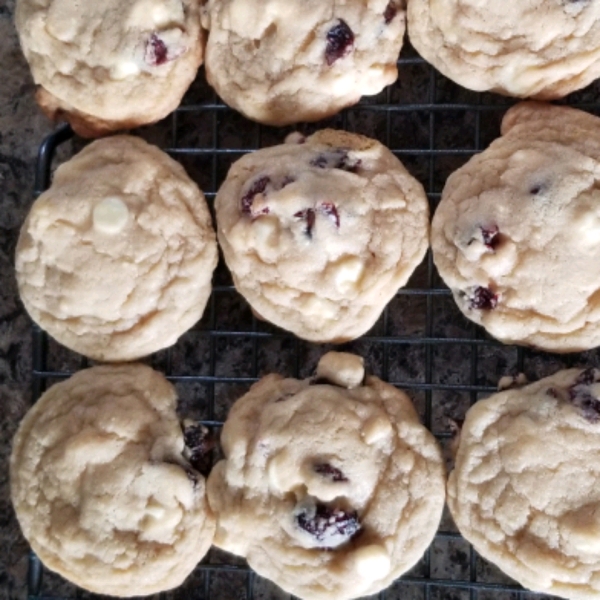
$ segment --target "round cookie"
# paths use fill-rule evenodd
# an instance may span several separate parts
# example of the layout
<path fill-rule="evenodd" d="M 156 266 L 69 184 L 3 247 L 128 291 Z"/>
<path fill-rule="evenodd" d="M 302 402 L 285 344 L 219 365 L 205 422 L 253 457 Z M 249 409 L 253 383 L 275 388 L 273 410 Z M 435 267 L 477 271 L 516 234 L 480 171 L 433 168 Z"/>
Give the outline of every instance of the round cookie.
<path fill-rule="evenodd" d="M 359 337 L 373 326 L 386 305 L 422 260 L 428 247 L 429 209 L 425 191 L 389 150 L 375 140 L 342 131 L 322 130 L 305 139 L 300 136 L 293 137 L 299 142 L 270 147 L 242 157 L 231 168 L 217 195 L 215 204 L 220 244 L 238 290 L 261 317 L 310 341 L 342 342 Z"/>
<path fill-rule="evenodd" d="M 499 566 L 505 573 L 531 590 L 577 600 L 600 598 L 600 403 L 600 371 L 593 369 L 571 369 L 562 371 L 528 386 L 499 393 L 476 403 L 468 412 L 461 432 L 455 466 L 448 480 L 448 504 L 459 531 L 482 556 Z"/>
<path fill-rule="evenodd" d="M 502 136 L 448 178 L 432 223 L 433 258 L 441 276 L 450 288 L 461 311 L 470 319 L 484 326 L 491 335 L 507 343 L 523 344 L 555 352 L 571 352 L 593 348 L 600 344 L 600 190 L 600 119 L 578 110 L 536 103 L 521 103 L 508 111 L 503 120 Z"/>
<path fill-rule="evenodd" d="M 34 81 L 38 86 L 37 101 L 50 118 L 68 120 L 79 135 L 92 137 L 157 121 L 175 109 L 195 76 L 203 58 L 204 36 L 200 21 L 200 5 L 196 0 L 105 0 L 101 2 L 75 2 L 71 0 L 17 0 L 15 19 L 22 49 L 31 69 Z"/>
<path fill-rule="evenodd" d="M 415 49 L 440 72 L 460 85 L 475 91 L 490 91 L 517 97 L 531 97 L 548 100 L 562 97 L 587 85 L 600 76 L 600 5 L 596 2 L 565 0 L 511 0 L 507 2 L 483 2 L 476 0 L 408 0 L 407 16 L 409 37 Z"/>
<path fill-rule="evenodd" d="M 322 357 L 314 379 L 301 381 L 268 374 L 233 405 L 222 432 L 221 443 L 226 459 L 216 464 L 208 479 L 208 499 L 219 520 L 214 545 L 244 557 L 255 571 L 298 597 L 314 600 L 339 600 L 377 593 L 419 560 L 434 536 L 442 514 L 445 492 L 445 475 L 440 450 L 433 436 L 422 426 L 407 395 L 375 377 L 365 377 L 361 358 L 350 354 L 329 353 Z"/>
<path fill-rule="evenodd" d="M 273 125 L 278 125 L 323 119 L 358 101 L 362 95 L 374 95 L 397 79 L 397 62 L 405 31 L 405 4 L 399 0 L 208 0 L 203 11 L 203 26 L 209 30 L 205 58 L 207 79 L 224 101 L 250 119 Z"/>
<path fill-rule="evenodd" d="M 16 514 L 24 535 L 45 566 L 81 587 L 94 592 L 119 596 L 135 596 L 151 594 L 179 586 L 210 548 L 215 529 L 215 519 L 207 503 L 204 478 L 184 458 L 184 436 L 176 414 L 176 391 L 162 375 L 143 365 L 100 366 L 78 372 L 68 380 L 52 386 L 28 412 L 15 435 L 10 462 L 11 497 Z"/>
<path fill-rule="evenodd" d="M 146 355 L 171 345 L 201 317 L 211 290 L 211 276 L 217 262 L 217 248 L 210 215 L 202 193 L 180 165 L 158 149 L 135 137 L 117 136 L 94 142 L 57 169 L 51 188 L 36 200 L 22 228 L 16 252 L 16 270 L 21 298 L 31 317 L 55 339 L 69 348 L 94 359 L 108 361 L 129 360 Z"/>

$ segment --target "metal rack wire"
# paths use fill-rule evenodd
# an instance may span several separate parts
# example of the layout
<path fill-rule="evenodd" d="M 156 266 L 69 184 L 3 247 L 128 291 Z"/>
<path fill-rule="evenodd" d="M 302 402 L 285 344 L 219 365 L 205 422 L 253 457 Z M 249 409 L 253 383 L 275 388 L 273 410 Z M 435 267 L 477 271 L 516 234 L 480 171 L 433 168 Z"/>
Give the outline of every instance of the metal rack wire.
<path fill-rule="evenodd" d="M 477 398 L 493 391 L 500 376 L 523 371 L 534 379 L 575 364 L 597 364 L 597 352 L 561 357 L 499 344 L 457 312 L 450 294 L 436 273 L 430 252 L 405 289 L 400 290 L 373 329 L 359 340 L 342 346 L 364 356 L 371 371 L 412 395 L 424 421 L 445 446 L 451 436 L 446 417 L 460 418 Z M 305 134 L 327 125 L 355 131 L 378 139 L 390 148 L 426 187 L 433 213 L 446 177 L 499 134 L 500 118 L 513 101 L 493 95 L 472 93 L 449 82 L 407 47 L 399 60 L 399 81 L 375 98 L 367 98 L 327 122 L 299 127 Z M 309 344 L 256 319 L 234 288 L 221 260 L 214 279 L 214 289 L 204 317 L 177 345 L 150 358 L 149 363 L 166 373 L 179 389 L 182 411 L 215 427 L 220 426 L 232 402 L 263 374 L 273 371 L 292 376 L 307 376 L 326 347 Z M 202 72 L 179 108 L 164 122 L 137 132 L 162 147 L 183 164 L 206 193 L 210 205 L 230 163 L 251 150 L 281 142 L 291 128 L 280 130 L 252 124 L 224 105 L 207 86 Z M 447 514 L 432 546 L 420 563 L 390 588 L 376 596 L 380 600 L 522 600 L 542 597 L 524 591 L 484 560 L 459 536 Z M 209 600 L 290 598 L 249 570 L 242 561 L 213 549 L 181 589 L 159 595 L 163 598 L 194 598 Z M 87 365 L 87 361 L 57 345 L 34 326 L 33 392 L 36 399 L 50 384 Z M 98 597 L 71 586 L 45 570 L 32 553 L 27 588 L 30 600 Z M 40 146 L 35 188 L 37 195 L 48 187 L 55 149 L 73 135 L 69 127 L 61 127 Z M 571 97 L 569 103 L 591 111 L 600 110 L 597 85 Z"/>

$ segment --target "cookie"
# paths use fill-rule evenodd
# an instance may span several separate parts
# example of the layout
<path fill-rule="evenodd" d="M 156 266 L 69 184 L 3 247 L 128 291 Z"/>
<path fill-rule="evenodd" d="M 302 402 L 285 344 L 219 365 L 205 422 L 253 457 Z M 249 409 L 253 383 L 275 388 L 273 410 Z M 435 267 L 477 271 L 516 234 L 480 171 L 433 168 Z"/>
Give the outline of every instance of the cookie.
<path fill-rule="evenodd" d="M 308 340 L 318 342 L 341 342 L 357 338 L 372 327 L 389 301 L 421 262 L 428 247 L 429 209 L 425 191 L 389 150 L 375 140 L 342 131 L 322 130 L 305 139 L 295 135 L 294 140 L 299 142 L 270 147 L 242 157 L 231 168 L 217 195 L 215 202 L 219 241 L 237 289 L 261 317 Z"/>
<path fill-rule="evenodd" d="M 21 298 L 31 317 L 56 340 L 75 351 L 97 360 L 112 361 L 131 360 L 170 346 L 201 317 L 211 290 L 211 276 L 217 262 L 217 247 L 210 215 L 203 194 L 189 178 L 182 167 L 160 150 L 135 137 L 117 136 L 94 142 L 56 170 L 51 188 L 36 200 L 22 228 L 16 251 L 16 272 Z"/>
<path fill-rule="evenodd" d="M 440 450 L 434 438 L 421 424 L 410 400 L 404 393 L 374 377 L 364 378 L 362 359 L 351 354 L 329 353 L 322 357 L 315 378 L 306 380 L 286 379 L 274 374 L 264 377 L 233 405 L 222 432 L 221 443 L 226 458 L 215 465 L 207 484 L 209 502 L 219 520 L 214 545 L 244 557 L 259 575 L 269 578 L 287 592 L 311 600 L 342 600 L 379 592 L 418 561 L 434 537 L 444 506 L 445 476 Z"/>
<path fill-rule="evenodd" d="M 502 136 L 448 178 L 432 223 L 433 258 L 442 278 L 451 289 L 459 308 L 468 318 L 485 327 L 490 334 L 507 343 L 523 344 L 555 352 L 575 352 L 600 345 L 600 218 L 598 214 L 600 167 L 600 119 L 577 110 L 538 103 L 521 103 L 508 111 L 503 120 Z"/>
<path fill-rule="evenodd" d="M 22 49 L 38 87 L 37 100 L 44 112 L 51 118 L 69 121 L 76 132 L 85 137 L 93 137 L 113 131 L 156 122 L 175 109 L 195 76 L 203 58 L 204 36 L 201 26 L 199 2 L 192 0 L 107 0 L 100 2 L 75 2 L 71 0 L 17 0 L 15 19 Z"/>
<path fill-rule="evenodd" d="M 68 380 L 52 386 L 27 413 L 15 435 L 10 462 L 11 497 L 16 514 L 24 535 L 45 566 L 78 586 L 97 593 L 119 596 L 136 596 L 156 593 L 180 585 L 210 548 L 215 529 L 215 519 L 207 503 L 204 479 L 184 457 L 184 436 L 176 415 L 176 391 L 162 375 L 143 365 L 132 364 L 119 366 L 100 366 L 80 371 Z"/>
<path fill-rule="evenodd" d="M 396 63 L 402 45 L 405 28 L 405 9 L 402 0 L 208 0 L 203 11 L 203 26 L 209 30 L 207 42 L 205 63 L 207 79 L 224 101 L 250 119 L 273 125 L 320 120 L 358 102 L 362 95 L 374 95 L 397 79 Z"/>
<path fill-rule="evenodd" d="M 517 97 L 530 97 L 546 100 L 560 98 L 587 85 L 600 76 L 600 6 L 595 2 L 572 0 L 533 0 L 502 2 L 483 2 L 471 0 L 408 0 L 407 18 L 410 41 L 421 56 L 447 77 L 466 88 L 477 91 L 490 91 Z"/>
<path fill-rule="evenodd" d="M 504 391 L 477 403 L 468 411 L 461 433 L 455 465 L 448 482 L 448 503 L 458 529 L 480 554 L 529 589 L 576 600 L 600 598 L 600 489 L 598 485 L 600 457 L 600 372 L 596 369 L 571 369 L 561 371 L 526 387 Z"/>

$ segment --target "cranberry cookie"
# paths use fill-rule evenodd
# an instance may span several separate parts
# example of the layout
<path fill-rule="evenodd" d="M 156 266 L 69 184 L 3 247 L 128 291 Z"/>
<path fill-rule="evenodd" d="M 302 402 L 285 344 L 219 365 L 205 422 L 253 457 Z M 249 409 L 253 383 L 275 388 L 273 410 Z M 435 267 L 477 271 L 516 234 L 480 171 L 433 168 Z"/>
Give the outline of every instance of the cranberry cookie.
<path fill-rule="evenodd" d="M 17 0 L 16 23 L 22 48 L 38 87 L 37 101 L 48 117 L 66 119 L 81 136 L 92 137 L 112 131 L 154 122 L 162 118 L 175 109 L 195 76 L 203 58 L 204 35 L 200 23 L 200 8 L 198 0 L 105 0 L 98 2 L 63 0 Z"/>
<path fill-rule="evenodd" d="M 411 42 L 417 51 L 441 73 L 463 86 L 476 91 L 491 91 L 512 96 L 545 99 L 560 98 L 587 85 L 600 76 L 600 4 L 596 2 L 572 0 L 518 0 L 483 2 L 476 0 L 408 0 L 408 31 Z"/>
<path fill-rule="evenodd" d="M 361 96 L 376 94 L 397 79 L 396 62 L 402 45 L 405 29 L 405 9 L 402 0 L 208 0 L 203 11 L 203 26 L 209 30 L 206 51 L 206 73 L 209 82 L 226 103 L 246 116 L 259 122 L 276 125 L 318 120 L 334 114 L 359 100 Z"/>
<path fill-rule="evenodd" d="M 483 557 L 496 564 L 508 575 L 531 590 L 578 600 L 600 598 L 600 403 L 600 372 L 596 369 L 572 369 L 562 371 L 528 386 L 499 393 L 477 403 L 468 411 L 460 436 L 455 467 L 448 480 L 448 503 L 458 529 Z"/>
<path fill-rule="evenodd" d="M 503 136 L 449 177 L 432 224 L 433 257 L 440 274 L 453 293 L 458 306 L 467 317 L 486 328 L 491 335 L 505 342 L 528 345 L 555 352 L 571 352 L 593 348 L 600 344 L 600 193 L 600 118 L 573 109 L 529 102 L 512 107 L 504 117 L 502 128 Z"/>
<path fill-rule="evenodd" d="M 97 360 L 112 361 L 129 360 L 146 355 L 171 345 L 201 317 L 211 290 L 211 276 L 217 262 L 217 247 L 210 215 L 202 193 L 180 165 L 160 150 L 135 137 L 117 136 L 94 142 L 56 170 L 52 186 L 34 204 L 22 228 L 16 252 L 16 270 L 21 298 L 31 317 L 55 339 L 69 348 Z"/>
<path fill-rule="evenodd" d="M 422 426 L 408 396 L 375 377 L 364 378 L 362 359 L 351 354 L 329 353 L 321 358 L 315 378 L 301 381 L 268 374 L 233 405 L 220 438 L 226 459 L 216 464 L 208 479 L 208 499 L 219 520 L 214 545 L 247 558 L 250 567 L 296 596 L 318 600 L 339 600 L 377 593 L 417 562 L 434 537 L 441 516 L 445 497 L 445 476 L 440 450 L 433 436 Z"/>
<path fill-rule="evenodd" d="M 175 389 L 163 376 L 146 366 L 145 365 L 102 366 L 80 371 L 68 380 L 52 386 L 28 412 L 15 435 L 10 463 L 11 496 L 18 520 L 25 536 L 46 567 L 79 586 L 94 592 L 119 596 L 136 596 L 156 593 L 180 585 L 209 549 L 215 530 L 215 519 L 207 503 L 204 479 L 185 458 L 184 435 L 177 418 Z"/>
<path fill-rule="evenodd" d="M 306 139 L 295 137 L 300 143 L 291 143 L 259 150 L 240 159 L 232 167 L 216 198 L 216 211 L 220 244 L 238 290 L 261 317 L 311 342 L 341 342 L 357 338 L 371 328 L 388 302 L 422 260 L 428 246 L 428 202 L 422 186 L 409 174 L 397 158 L 379 142 L 359 135 L 323 129 Z"/>

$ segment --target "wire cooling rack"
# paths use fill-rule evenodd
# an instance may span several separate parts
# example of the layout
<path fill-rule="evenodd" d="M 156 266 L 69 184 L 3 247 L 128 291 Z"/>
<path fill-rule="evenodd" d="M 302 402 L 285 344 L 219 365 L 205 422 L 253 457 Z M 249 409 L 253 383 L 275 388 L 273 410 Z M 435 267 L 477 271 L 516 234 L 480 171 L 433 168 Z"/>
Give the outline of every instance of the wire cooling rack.
<path fill-rule="evenodd" d="M 461 315 L 434 268 L 430 252 L 404 289 L 400 290 L 371 331 L 361 338 L 340 348 L 363 355 L 371 372 L 409 392 L 422 417 L 447 452 L 451 434 L 448 418 L 461 419 L 471 403 L 493 391 L 500 376 L 524 372 L 533 380 L 574 365 L 598 365 L 598 352 L 561 356 L 499 344 Z M 410 47 L 405 47 L 399 60 L 399 80 L 376 97 L 367 98 L 326 122 L 296 127 L 307 134 L 326 125 L 372 136 L 390 148 L 426 188 L 433 213 L 447 176 L 499 135 L 500 119 L 513 100 L 490 94 L 475 94 L 452 83 L 423 61 Z M 221 259 L 214 278 L 213 291 L 203 319 L 172 348 L 154 355 L 147 362 L 165 373 L 178 389 L 181 413 L 219 428 L 231 404 L 259 377 L 269 372 L 304 377 L 311 374 L 318 359 L 331 346 L 310 344 L 254 318 L 246 302 L 237 294 Z M 167 120 L 136 132 L 180 161 L 205 192 L 210 205 L 232 162 L 249 151 L 281 142 L 293 128 L 271 128 L 251 123 L 223 104 L 209 87 L 202 71 L 179 107 Z M 525 591 L 484 560 L 459 535 L 447 513 L 431 548 L 410 572 L 375 597 L 381 600 L 522 600 L 543 597 Z M 161 599 L 244 600 L 286 600 L 292 597 L 250 571 L 243 560 L 213 549 L 180 589 L 158 595 Z M 61 347 L 34 326 L 33 394 L 36 399 L 49 385 L 88 365 L 86 360 Z M 45 569 L 32 553 L 29 564 L 28 591 L 30 600 L 57 598 L 99 598 L 73 586 Z M 48 187 L 56 148 L 73 136 L 70 128 L 62 126 L 40 146 L 35 188 L 37 195 Z M 571 96 L 567 103 L 592 112 L 600 111 L 598 84 Z"/>

